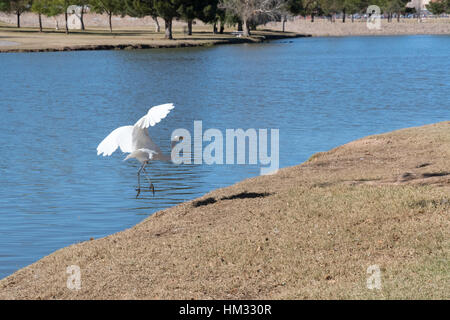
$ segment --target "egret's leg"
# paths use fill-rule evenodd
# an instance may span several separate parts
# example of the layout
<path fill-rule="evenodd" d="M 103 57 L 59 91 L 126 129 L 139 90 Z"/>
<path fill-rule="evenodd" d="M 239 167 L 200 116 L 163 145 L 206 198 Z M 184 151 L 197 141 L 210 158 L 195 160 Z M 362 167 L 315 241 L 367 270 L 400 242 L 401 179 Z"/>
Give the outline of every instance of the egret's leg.
<path fill-rule="evenodd" d="M 147 171 L 146 173 L 145 168 L 143 168 L 143 171 L 145 176 L 149 182 L 150 184 L 149 186 L 152 191 L 154 197 L 155 192 L 154 187 L 154 186 L 151 180 L 147 174 Z"/>
<path fill-rule="evenodd" d="M 144 171 L 144 168 L 146 164 L 145 162 L 144 162 L 140 169 L 138 171 L 138 188 L 136 189 L 137 193 L 136 197 L 137 199 L 140 193 L 140 174 L 143 169 Z"/>

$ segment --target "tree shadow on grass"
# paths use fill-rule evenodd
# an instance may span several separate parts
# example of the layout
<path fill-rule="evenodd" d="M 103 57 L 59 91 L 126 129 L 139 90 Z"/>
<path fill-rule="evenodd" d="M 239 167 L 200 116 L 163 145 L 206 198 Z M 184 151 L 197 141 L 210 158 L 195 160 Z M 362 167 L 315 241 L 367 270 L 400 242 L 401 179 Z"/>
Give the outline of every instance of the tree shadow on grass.
<path fill-rule="evenodd" d="M 433 177 L 438 177 L 450 175 L 450 172 L 430 172 L 428 173 L 424 173 L 423 172 L 422 177 L 426 178 Z"/>
<path fill-rule="evenodd" d="M 198 207 L 207 205 L 212 204 L 218 201 L 213 198 L 214 197 L 210 197 L 203 200 L 194 201 L 193 205 L 194 207 Z"/>
<path fill-rule="evenodd" d="M 233 195 L 220 198 L 220 200 L 227 200 L 244 199 L 261 198 L 269 196 L 273 194 L 274 193 L 263 192 L 265 193 L 247 192 L 240 192 L 242 193 L 235 194 Z M 213 197 L 212 197 L 207 198 L 202 200 L 198 200 L 193 202 L 193 206 L 196 207 L 204 206 L 215 203 L 218 201 Z"/>
<path fill-rule="evenodd" d="M 269 193 L 265 192 L 263 193 L 247 192 L 243 192 L 241 193 L 226 197 L 222 197 L 221 200 L 228 200 L 241 199 L 256 198 L 260 198 L 269 196 L 273 193 Z"/>

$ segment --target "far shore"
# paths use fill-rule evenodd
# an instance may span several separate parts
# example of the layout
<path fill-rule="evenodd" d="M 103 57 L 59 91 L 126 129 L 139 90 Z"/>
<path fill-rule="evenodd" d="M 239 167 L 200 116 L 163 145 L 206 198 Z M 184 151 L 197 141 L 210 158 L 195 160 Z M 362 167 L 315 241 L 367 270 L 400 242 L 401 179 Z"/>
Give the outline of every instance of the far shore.
<path fill-rule="evenodd" d="M 366 137 L 325 152 L 317 153 L 301 165 L 281 169 L 275 174 L 248 179 L 229 187 L 215 190 L 199 198 L 156 213 L 130 229 L 99 239 L 90 239 L 59 250 L 1 280 L 0 285 L 0 299 L 449 299 L 448 281 L 450 256 L 450 166 L 450 121 Z M 76 290 L 68 286 L 68 266 L 78 266 L 81 286 Z M 370 289 L 367 284 L 373 268 L 379 269 L 381 285 L 377 290 Z"/>
<path fill-rule="evenodd" d="M 395 18 L 390 23 L 385 19 L 381 19 L 381 25 L 380 29 L 372 29 L 368 28 L 366 22 L 362 20 L 354 20 L 354 22 L 347 18 L 344 24 L 341 19 L 337 19 L 334 23 L 326 19 L 316 19 L 313 23 L 310 19 L 296 18 L 289 21 L 285 24 L 285 31 L 292 32 L 309 34 L 314 37 L 334 36 L 385 36 L 408 35 L 450 35 L 450 18 L 425 18 L 420 21 L 416 19 L 400 19 L 399 23 Z M 282 24 L 279 22 L 275 23 L 268 23 L 265 28 L 276 31 L 282 31 Z"/>
<path fill-rule="evenodd" d="M 164 39 L 164 33 L 157 33 L 143 29 L 125 29 L 117 30 L 112 33 L 108 31 L 100 29 L 92 29 L 85 31 L 73 31 L 67 35 L 62 31 L 47 30 L 41 33 L 37 28 L 24 28 L 20 30 L 0 26 L 0 53 L 23 52 L 75 51 L 90 50 L 121 50 L 167 48 L 196 47 L 224 44 L 255 43 L 271 40 L 279 39 L 303 37 L 308 37 L 309 35 L 287 32 L 284 33 L 275 31 L 255 31 L 251 37 L 237 37 L 228 31 L 222 34 L 216 34 L 205 32 L 194 33 L 192 36 L 188 36 L 177 30 L 173 34 L 173 40 Z"/>
<path fill-rule="evenodd" d="M 307 37 L 311 35 L 294 32 L 286 32 L 266 30 L 255 30 L 250 37 L 239 37 L 232 33 L 236 29 L 227 27 L 222 34 L 218 33 L 214 34 L 212 25 L 207 25 L 197 20 L 193 27 L 193 34 L 190 36 L 186 34 L 186 23 L 182 21 L 173 21 L 173 40 L 164 39 L 164 22 L 159 18 L 160 31 L 156 33 L 154 21 L 149 17 L 142 18 L 120 17 L 113 17 L 113 32 L 109 31 L 106 15 L 94 14 L 85 15 L 86 30 L 71 30 L 66 34 L 63 16 L 57 16 L 59 30 L 54 29 L 55 19 L 43 17 L 43 32 L 39 32 L 36 15 L 32 13 L 24 13 L 21 19 L 22 28 L 17 28 L 14 23 L 15 15 L 7 15 L 0 13 L 0 53 L 15 52 L 75 51 L 82 50 L 122 50 L 164 48 L 197 47 L 224 44 L 256 43 L 268 40 L 302 37 Z"/>
<path fill-rule="evenodd" d="M 252 43 L 276 39 L 317 36 L 367 36 L 390 35 L 417 35 L 421 34 L 438 35 L 450 35 L 450 19 L 424 19 L 421 23 L 414 19 L 401 19 L 399 23 L 395 20 L 391 22 L 383 21 L 380 30 L 370 30 L 364 21 L 358 20 L 352 22 L 348 19 L 344 24 L 340 19 L 333 23 L 325 19 L 316 18 L 315 22 L 302 18 L 288 20 L 282 33 L 282 23 L 271 23 L 261 26 L 253 32 L 251 37 L 238 37 L 231 33 L 236 30 L 230 27 L 226 27 L 223 34 L 212 32 L 212 26 L 198 22 L 194 25 L 192 37 L 185 34 L 186 28 L 184 21 L 174 21 L 173 40 L 164 39 L 164 23 L 160 21 L 160 32 L 155 32 L 155 24 L 150 18 L 134 19 L 127 17 L 113 17 L 113 33 L 109 32 L 106 21 L 106 15 L 89 14 L 85 16 L 86 30 L 71 30 L 69 34 L 65 34 L 64 23 L 61 17 L 57 17 L 59 30 L 55 30 L 56 19 L 44 18 L 44 28 L 42 33 L 37 27 L 37 17 L 31 13 L 23 14 L 21 22 L 22 28 L 16 28 L 13 22 L 15 17 L 11 15 L 0 14 L 0 52 L 34 52 L 88 50 L 118 50 L 207 46 L 221 44 Z"/>

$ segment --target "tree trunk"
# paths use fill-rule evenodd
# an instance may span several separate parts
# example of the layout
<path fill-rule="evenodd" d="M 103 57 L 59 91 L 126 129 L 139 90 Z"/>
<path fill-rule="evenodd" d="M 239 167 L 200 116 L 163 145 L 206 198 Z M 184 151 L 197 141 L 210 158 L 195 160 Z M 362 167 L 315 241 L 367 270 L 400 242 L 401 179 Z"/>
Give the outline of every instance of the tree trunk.
<path fill-rule="evenodd" d="M 243 34 L 245 37 L 249 37 L 251 35 L 250 28 L 248 21 L 245 19 L 244 18 L 243 25 Z"/>
<path fill-rule="evenodd" d="M 353 24 L 354 20 L 354 14 L 351 14 L 351 18 L 353 20 L 351 20 Z"/>
<path fill-rule="evenodd" d="M 187 33 L 190 37 L 192 34 L 192 28 L 193 20 L 188 20 L 187 25 L 188 23 L 188 33 Z"/>
<path fill-rule="evenodd" d="M 17 11 L 16 10 L 17 20 L 17 28 L 20 28 L 20 17 L 21 13 Z"/>
<path fill-rule="evenodd" d="M 224 27 L 225 29 L 224 22 L 225 21 L 220 20 L 220 24 L 219 33 L 222 34 L 224 33 Z"/>
<path fill-rule="evenodd" d="M 343 18 L 342 22 L 345 23 L 346 17 L 346 8 L 343 8 Z"/>
<path fill-rule="evenodd" d="M 400 22 L 400 12 L 398 12 L 397 15 L 397 22 Z"/>
<path fill-rule="evenodd" d="M 108 18 L 110 33 L 112 33 L 112 12 L 108 13 Z"/>
<path fill-rule="evenodd" d="M 68 18 L 67 9 L 66 7 L 65 14 L 65 26 L 66 34 L 70 33 L 69 32 L 68 25 Z"/>
<path fill-rule="evenodd" d="M 44 31 L 42 29 L 42 22 L 41 13 L 38 13 L 39 22 L 39 26 L 40 32 Z"/>
<path fill-rule="evenodd" d="M 314 18 L 315 16 L 313 12 L 311 15 L 311 22 L 314 22 Z"/>
<path fill-rule="evenodd" d="M 216 34 L 217 34 L 217 30 L 218 32 L 217 28 L 217 24 L 218 23 L 214 22 L 213 27 L 213 33 Z"/>
<path fill-rule="evenodd" d="M 286 20 L 287 22 L 286 16 L 283 16 L 282 19 L 282 32 L 285 32 L 285 28 Z"/>
<path fill-rule="evenodd" d="M 85 31 L 83 30 L 85 30 L 84 21 L 84 5 L 82 5 L 81 8 L 80 23 L 81 21 L 81 30 Z"/>
<path fill-rule="evenodd" d="M 157 16 L 152 16 L 153 19 L 155 24 L 155 32 L 159 33 L 160 31 L 160 26 L 158 21 Z"/>
<path fill-rule="evenodd" d="M 239 20 L 238 25 L 237 31 L 243 31 L 242 21 L 241 23 Z"/>
<path fill-rule="evenodd" d="M 172 34 L 172 18 L 166 18 L 164 19 L 165 23 L 165 38 L 170 40 L 173 39 Z"/>

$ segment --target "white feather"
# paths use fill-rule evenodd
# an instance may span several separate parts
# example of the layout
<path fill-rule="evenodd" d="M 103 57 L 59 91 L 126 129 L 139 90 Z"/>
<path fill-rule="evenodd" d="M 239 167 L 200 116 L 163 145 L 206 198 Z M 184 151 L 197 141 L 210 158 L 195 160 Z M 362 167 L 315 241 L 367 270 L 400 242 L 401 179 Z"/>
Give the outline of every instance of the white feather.
<path fill-rule="evenodd" d="M 136 126 L 142 129 L 145 129 L 158 123 L 167 116 L 167 115 L 174 107 L 173 103 L 169 103 L 167 104 L 166 104 L 155 106 L 149 109 L 148 113 L 137 121 L 135 125 Z"/>
<path fill-rule="evenodd" d="M 98 145 L 97 150 L 97 155 L 110 156 L 119 146 L 122 152 L 133 152 L 132 145 L 132 136 L 133 126 L 124 126 L 118 128 L 113 131 Z"/>
<path fill-rule="evenodd" d="M 111 132 L 97 147 L 97 155 L 110 156 L 119 147 L 124 153 L 131 153 L 125 159 L 136 158 L 142 162 L 152 159 L 159 160 L 169 160 L 170 158 L 162 153 L 159 147 L 153 142 L 148 133 L 148 127 L 153 126 L 165 118 L 174 107 L 173 103 L 166 104 L 155 106 L 149 109 L 148 113 L 137 121 L 134 126 L 126 126 L 120 127 Z"/>
<path fill-rule="evenodd" d="M 125 159 L 122 161 L 125 161 L 131 158 L 135 158 L 139 161 L 142 162 L 147 161 L 152 159 L 156 153 L 155 151 L 144 148 L 142 148 L 134 151 L 127 155 Z"/>

